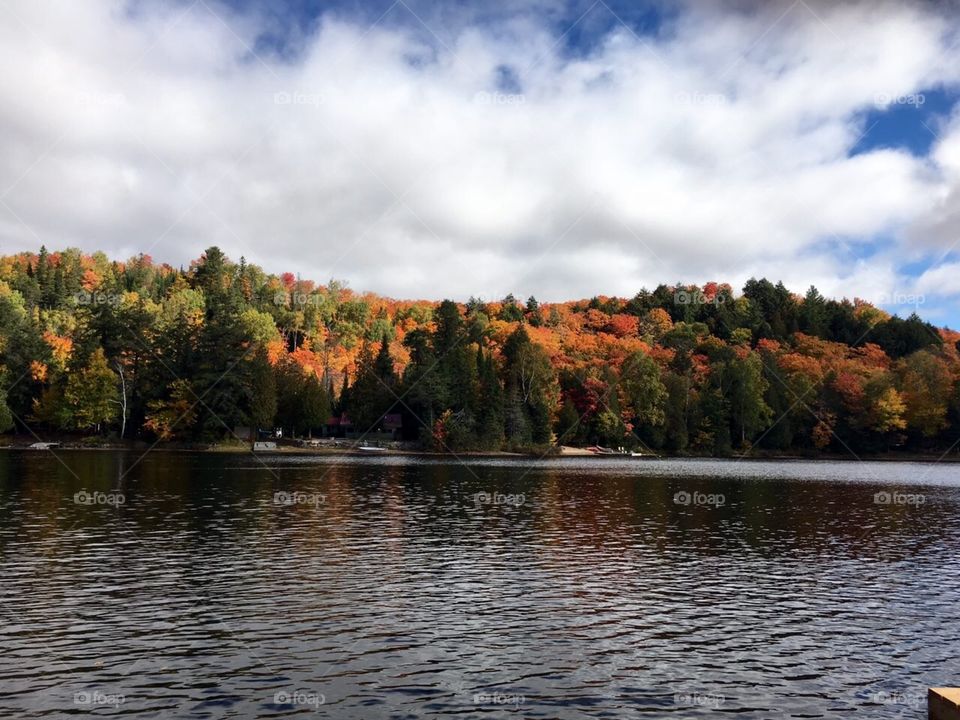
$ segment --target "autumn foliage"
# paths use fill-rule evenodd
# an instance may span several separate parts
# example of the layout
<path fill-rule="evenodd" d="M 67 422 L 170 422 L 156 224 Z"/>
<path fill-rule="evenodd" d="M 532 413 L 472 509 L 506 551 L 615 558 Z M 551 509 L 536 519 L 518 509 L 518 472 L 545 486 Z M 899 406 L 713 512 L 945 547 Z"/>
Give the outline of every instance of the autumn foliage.
<path fill-rule="evenodd" d="M 391 431 L 396 437 L 444 451 L 571 444 L 597 444 L 674 453 L 723 454 L 752 451 L 869 453 L 896 450 L 949 450 L 960 425 L 960 333 L 934 327 L 913 316 L 902 320 L 864 302 L 825 299 L 813 288 L 801 297 L 765 280 L 750 280 L 738 296 L 729 285 L 661 286 L 626 299 L 607 297 L 561 303 L 521 302 L 511 296 L 493 302 L 402 301 L 354 291 L 337 281 L 322 286 L 289 271 L 276 276 L 210 248 L 186 270 L 156 264 L 146 255 L 119 262 L 77 251 L 26 253 L 0 258 L 0 403 L 20 427 L 115 433 L 125 424 L 127 437 L 164 440 L 222 439 L 241 426 L 278 427 L 299 435 L 349 431 L 355 436 Z"/>

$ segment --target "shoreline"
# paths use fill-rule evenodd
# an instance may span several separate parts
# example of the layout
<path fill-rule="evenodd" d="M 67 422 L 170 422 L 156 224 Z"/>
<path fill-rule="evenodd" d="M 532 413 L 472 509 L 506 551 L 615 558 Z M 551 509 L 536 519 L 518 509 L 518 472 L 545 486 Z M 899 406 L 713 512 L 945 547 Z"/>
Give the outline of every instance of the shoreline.
<path fill-rule="evenodd" d="M 881 462 L 960 463 L 960 453 L 886 453 L 878 455 L 861 455 L 858 459 L 848 454 L 834 453 L 801 454 L 797 453 L 778 454 L 767 451 L 744 455 L 733 454 L 725 456 L 690 454 L 686 455 L 652 454 L 633 456 L 626 454 L 597 454 L 582 448 L 567 446 L 552 447 L 548 450 L 510 451 L 502 450 L 442 452 L 415 449 L 385 448 L 375 451 L 366 451 L 346 446 L 309 448 L 281 445 L 274 449 L 253 451 L 248 444 L 228 443 L 207 445 L 185 446 L 174 443 L 161 443 L 153 445 L 142 441 L 132 441 L 95 444 L 67 440 L 57 442 L 56 450 L 85 451 L 192 453 L 279 456 L 302 456 L 361 457 L 400 456 L 434 458 L 508 458 L 532 460 L 553 459 L 628 459 L 637 461 L 668 460 L 788 461 Z M 0 451 L 43 451 L 28 446 L 37 440 L 31 437 L 23 440 L 0 444 Z"/>

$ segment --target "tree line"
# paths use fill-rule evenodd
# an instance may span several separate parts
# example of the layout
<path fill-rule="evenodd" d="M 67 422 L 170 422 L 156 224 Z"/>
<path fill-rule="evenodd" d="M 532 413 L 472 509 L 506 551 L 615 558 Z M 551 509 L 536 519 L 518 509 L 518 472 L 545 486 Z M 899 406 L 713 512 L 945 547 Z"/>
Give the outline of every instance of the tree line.
<path fill-rule="evenodd" d="M 402 438 L 425 448 L 449 452 L 594 444 L 686 454 L 726 455 L 758 448 L 778 452 L 948 451 L 960 430 L 960 333 L 927 324 L 915 315 L 902 319 L 862 301 L 825 299 L 814 287 L 801 297 L 765 279 L 751 279 L 737 296 L 729 285 L 663 285 L 627 299 L 604 297 L 565 303 L 519 302 L 513 295 L 494 302 L 406 302 L 355 292 L 334 280 L 322 286 L 288 273 L 275 276 L 212 247 L 187 268 L 173 268 L 141 255 L 123 263 L 71 249 L 0 257 L 0 431 L 63 432 L 154 441 L 213 442 L 231 438 L 238 427 L 283 428 L 288 435 L 311 435 L 348 420 L 357 434 L 375 433 L 400 416 Z"/>

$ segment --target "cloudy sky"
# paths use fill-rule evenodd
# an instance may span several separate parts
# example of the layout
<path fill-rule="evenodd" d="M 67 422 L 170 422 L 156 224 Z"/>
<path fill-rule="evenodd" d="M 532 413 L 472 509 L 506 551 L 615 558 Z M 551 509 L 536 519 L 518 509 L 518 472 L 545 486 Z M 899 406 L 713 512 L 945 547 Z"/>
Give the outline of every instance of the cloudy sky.
<path fill-rule="evenodd" d="M 508 292 L 550 300 L 633 293 L 659 283 L 727 281 L 739 288 L 751 275 L 779 279 L 800 293 L 813 283 L 827 295 L 866 298 L 903 315 L 915 310 L 935 323 L 960 327 L 960 151 L 960 9 L 936 2 L 748 2 L 700 0 L 687 3 L 537 0 L 502 2 L 285 2 L 4 0 L 0 13 L 0 252 L 74 246 L 123 258 L 142 252 L 172 264 L 188 263 L 212 243 L 275 272 L 292 271 L 314 280 L 343 279 L 352 287 L 402 298 L 499 298 Z"/>

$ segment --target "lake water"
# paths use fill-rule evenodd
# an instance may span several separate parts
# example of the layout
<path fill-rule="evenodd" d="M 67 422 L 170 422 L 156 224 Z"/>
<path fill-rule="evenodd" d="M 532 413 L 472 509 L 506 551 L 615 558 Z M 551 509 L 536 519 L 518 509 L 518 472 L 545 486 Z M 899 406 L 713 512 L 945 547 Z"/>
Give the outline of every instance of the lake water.
<path fill-rule="evenodd" d="M 741 718 L 926 718 L 926 687 L 960 683 L 960 464 L 561 459 L 541 461 L 270 457 L 219 454 L 3 451 L 0 460 L 0 717 L 57 717 L 83 713 L 145 717 L 253 717 L 409 718 L 442 716 L 555 718 L 696 717 L 727 711 Z"/>

